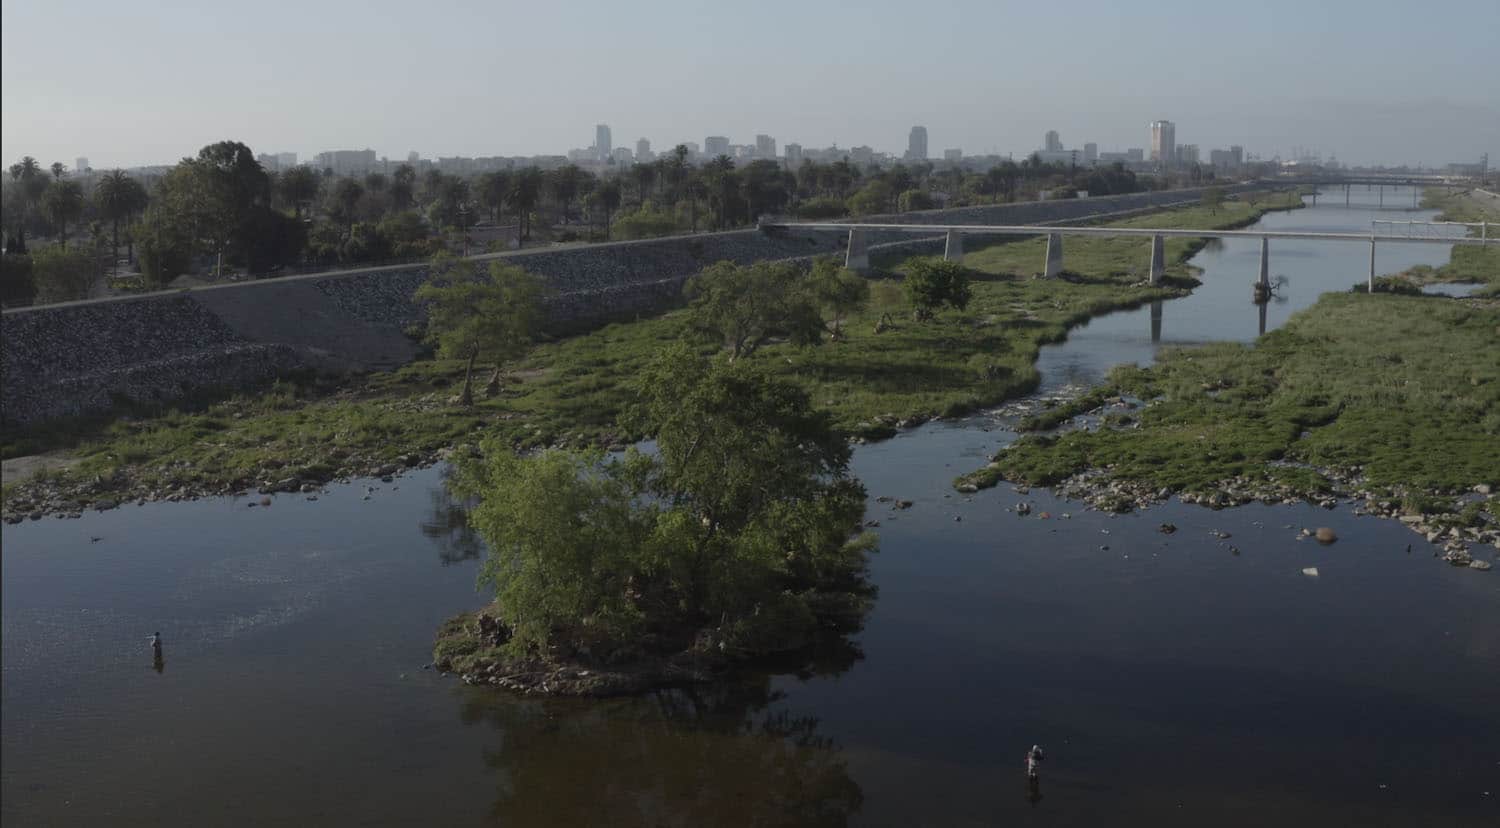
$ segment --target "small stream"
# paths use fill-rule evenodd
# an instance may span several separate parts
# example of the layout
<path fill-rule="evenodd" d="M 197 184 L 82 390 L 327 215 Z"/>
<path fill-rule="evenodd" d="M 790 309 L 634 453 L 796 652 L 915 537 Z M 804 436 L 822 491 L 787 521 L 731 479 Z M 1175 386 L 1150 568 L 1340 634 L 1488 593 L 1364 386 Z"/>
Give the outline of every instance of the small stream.
<path fill-rule="evenodd" d="M 1007 485 L 966 497 L 949 484 L 1013 437 L 1003 415 L 918 428 L 855 451 L 854 470 L 867 486 L 883 543 L 871 566 L 881 594 L 864 630 L 847 647 L 721 685 L 604 702 L 522 699 L 472 688 L 424 669 L 434 630 L 445 617 L 484 601 L 474 588 L 478 550 L 450 529 L 439 469 L 331 488 L 316 501 L 279 495 L 269 509 L 233 497 L 149 505 L 4 527 L 0 813 L 7 824 L 406 825 L 758 824 L 979 825 L 1496 825 L 1500 809 L 1500 578 L 1442 565 L 1401 525 L 1336 509 L 1252 505 L 1220 512 L 1170 503 L 1136 515 L 1108 516 L 1032 491 L 1029 518 L 1005 510 L 1023 496 Z M 1116 362 L 1149 362 L 1161 345 L 1254 338 L 1328 290 L 1344 290 L 1365 276 L 1368 247 L 1273 242 L 1271 270 L 1289 281 L 1263 320 L 1250 299 L 1258 250 L 1230 241 L 1195 256 L 1205 282 L 1191 297 L 1098 318 L 1042 353 L 1043 393 L 1099 379 Z M 1365 230 L 1371 217 L 1422 218 L 1428 211 L 1378 210 L 1357 200 L 1267 216 L 1263 226 Z M 1446 247 L 1393 244 L 1381 252 L 1381 272 L 1446 261 Z M 1021 755 L 1035 741 L 1048 748 L 1038 800 L 1022 783 Z M 1342 540 L 1328 548 L 1297 539 L 1301 526 L 1333 526 Z M 146 639 L 161 630 L 165 661 L 154 667 Z M 913 500 L 907 511 L 874 500 L 880 494 Z"/>

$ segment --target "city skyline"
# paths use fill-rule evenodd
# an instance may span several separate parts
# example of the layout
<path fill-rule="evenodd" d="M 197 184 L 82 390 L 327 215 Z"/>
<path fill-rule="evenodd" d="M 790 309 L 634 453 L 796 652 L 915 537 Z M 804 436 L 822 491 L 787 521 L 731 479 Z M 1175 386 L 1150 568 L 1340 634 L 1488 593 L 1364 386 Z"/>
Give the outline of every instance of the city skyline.
<path fill-rule="evenodd" d="M 621 137 L 646 137 L 659 148 L 713 134 L 748 143 L 759 133 L 810 146 L 867 144 L 899 155 L 913 123 L 928 127 L 931 147 L 960 148 L 967 154 L 1028 153 L 1048 128 L 1095 143 L 1103 153 L 1142 146 L 1141 125 L 1165 112 L 1184 125 L 1182 139 L 1209 148 L 1239 143 L 1267 156 L 1306 146 L 1353 163 L 1438 164 L 1500 154 L 1500 109 L 1483 83 L 1462 80 L 1500 74 L 1500 57 L 1485 33 L 1500 29 L 1500 8 L 1489 2 L 1448 2 L 1445 14 L 1412 16 L 1343 0 L 1316 7 L 1275 0 L 1251 13 L 1133 13 L 1105 3 L 1083 2 L 1070 48 L 1100 57 L 1115 68 L 1065 60 L 1039 39 L 1019 38 L 994 55 L 987 31 L 1050 26 L 1045 10 L 1022 5 L 959 3 L 950 12 L 913 18 L 898 4 L 877 0 L 860 22 L 829 6 L 789 5 L 784 14 L 742 15 L 712 7 L 666 4 L 636 16 L 608 4 L 575 3 L 565 10 L 502 3 L 496 10 L 432 6 L 433 26 L 412 26 L 409 9 L 390 2 L 309 7 L 271 0 L 257 16 L 236 15 L 232 34 L 221 30 L 228 6 L 208 1 L 190 12 L 158 0 L 143 0 L 126 11 L 97 0 L 23 1 L 3 6 L 0 141 L 5 156 L 89 157 L 96 168 L 170 163 L 206 144 L 232 137 L 262 151 L 297 151 L 303 158 L 336 147 L 371 147 L 392 159 L 414 149 L 427 156 L 536 155 L 564 152 L 591 122 L 611 124 Z M 566 26 L 574 59 L 562 62 L 544 38 L 515 37 L 495 49 L 493 26 L 512 32 Z M 1394 73 L 1384 48 L 1413 38 L 1444 42 L 1444 48 Z M 19 37 L 64 18 L 81 22 L 69 30 L 67 62 L 46 61 L 47 39 Z M 862 48 L 828 64 L 821 33 L 838 30 L 863 42 Z M 939 37 L 951 47 L 890 61 L 907 43 Z M 367 51 L 400 42 L 399 58 L 368 59 Z M 1039 65 L 1049 66 L 1046 91 L 1027 79 Z M 546 84 L 505 83 L 544 68 Z"/>

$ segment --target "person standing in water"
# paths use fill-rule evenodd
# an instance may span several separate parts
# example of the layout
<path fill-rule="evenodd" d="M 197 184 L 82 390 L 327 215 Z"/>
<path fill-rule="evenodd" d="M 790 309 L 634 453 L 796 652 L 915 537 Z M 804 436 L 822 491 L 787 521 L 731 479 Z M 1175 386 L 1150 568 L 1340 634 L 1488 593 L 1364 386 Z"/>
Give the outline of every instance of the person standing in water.
<path fill-rule="evenodd" d="M 153 656 L 153 668 L 159 673 L 163 672 L 164 668 L 164 663 L 161 636 L 160 631 L 154 633 L 151 639 L 151 645 Z"/>
<path fill-rule="evenodd" d="M 1039 774 L 1039 766 L 1044 758 L 1043 751 L 1039 745 L 1034 744 L 1027 754 L 1025 762 L 1026 772 L 1027 778 L 1033 780 L 1037 779 Z"/>

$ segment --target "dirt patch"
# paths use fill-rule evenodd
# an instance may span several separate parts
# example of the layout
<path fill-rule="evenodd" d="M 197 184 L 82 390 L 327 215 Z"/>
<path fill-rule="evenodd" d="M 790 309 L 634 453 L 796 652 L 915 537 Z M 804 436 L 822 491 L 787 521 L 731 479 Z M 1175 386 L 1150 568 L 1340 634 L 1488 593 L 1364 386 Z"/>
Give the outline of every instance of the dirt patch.
<path fill-rule="evenodd" d="M 33 455 L 7 459 L 0 463 L 0 477 L 7 486 L 28 480 L 40 473 L 49 473 L 66 470 L 79 463 L 78 459 L 59 452 Z"/>

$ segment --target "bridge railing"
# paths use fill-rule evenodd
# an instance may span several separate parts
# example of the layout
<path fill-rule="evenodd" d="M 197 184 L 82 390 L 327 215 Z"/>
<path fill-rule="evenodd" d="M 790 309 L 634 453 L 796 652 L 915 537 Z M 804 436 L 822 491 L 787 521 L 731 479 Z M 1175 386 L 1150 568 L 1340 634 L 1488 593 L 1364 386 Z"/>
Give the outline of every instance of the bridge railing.
<path fill-rule="evenodd" d="M 1444 222 L 1422 221 L 1373 220 L 1371 233 L 1373 238 L 1384 240 L 1407 239 L 1422 239 L 1455 240 L 1477 237 L 1483 241 L 1488 241 L 1491 234 L 1488 222 Z"/>

